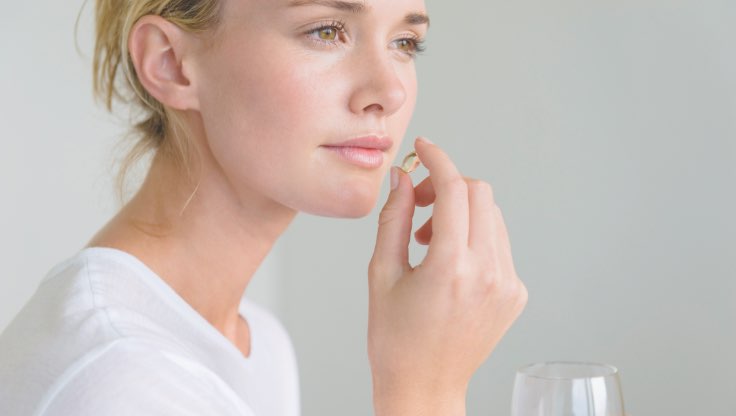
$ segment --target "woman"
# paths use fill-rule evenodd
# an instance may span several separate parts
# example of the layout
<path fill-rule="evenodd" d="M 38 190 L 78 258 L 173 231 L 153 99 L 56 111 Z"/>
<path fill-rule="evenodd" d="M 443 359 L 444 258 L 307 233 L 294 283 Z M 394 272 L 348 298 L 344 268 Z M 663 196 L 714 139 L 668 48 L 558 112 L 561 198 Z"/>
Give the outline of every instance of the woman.
<path fill-rule="evenodd" d="M 153 156 L 147 177 L 136 194 L 79 253 L 52 269 L 30 301 L 0 338 L 0 413 L 5 415 L 136 414 L 298 415 L 299 409 L 297 369 L 289 336 L 272 314 L 241 298 L 255 270 L 297 213 L 356 218 L 370 213 L 414 110 L 417 88 L 414 60 L 430 24 L 422 0 L 366 0 L 359 2 L 327 0 L 96 0 L 95 87 L 110 109 L 115 96 L 126 97 L 143 116 L 136 126 L 140 139 L 129 160 L 152 150 Z M 376 415 L 463 414 L 467 383 L 526 305 L 527 292 L 515 273 L 505 226 L 488 183 L 462 177 L 448 156 L 430 141 L 418 139 L 414 145 L 430 176 L 414 188 L 409 176 L 394 167 L 390 173 L 391 193 L 380 215 L 376 245 L 368 270 L 370 303 L 368 337 Z M 414 207 L 434 204 L 432 218 L 414 234 L 417 241 L 430 247 L 422 263 L 414 268 L 407 262 Z"/>

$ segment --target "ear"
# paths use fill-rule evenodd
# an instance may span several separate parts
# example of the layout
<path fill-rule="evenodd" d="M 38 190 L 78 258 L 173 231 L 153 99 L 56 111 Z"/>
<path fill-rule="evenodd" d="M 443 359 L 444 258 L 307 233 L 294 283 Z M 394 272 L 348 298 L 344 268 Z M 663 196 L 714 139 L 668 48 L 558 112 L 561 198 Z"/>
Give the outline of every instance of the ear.
<path fill-rule="evenodd" d="M 195 92 L 194 84 L 188 75 L 189 69 L 187 51 L 188 33 L 160 16 L 148 15 L 141 18 L 132 28 L 128 41 L 128 49 L 139 80 L 148 93 L 164 105 L 177 110 L 199 110 L 198 96 Z"/>

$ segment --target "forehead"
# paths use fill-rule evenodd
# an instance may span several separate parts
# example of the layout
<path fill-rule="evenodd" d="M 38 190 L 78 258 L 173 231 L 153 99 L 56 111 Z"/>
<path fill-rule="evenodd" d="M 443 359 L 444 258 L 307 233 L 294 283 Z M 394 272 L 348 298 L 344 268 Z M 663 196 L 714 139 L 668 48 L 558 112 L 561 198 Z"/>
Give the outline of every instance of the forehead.
<path fill-rule="evenodd" d="M 389 25 L 407 25 L 419 28 L 428 29 L 429 23 L 424 0 L 222 0 L 222 11 L 225 21 L 219 28 L 218 32 L 227 27 L 235 28 L 250 27 L 261 27 L 291 16 L 299 19 L 303 16 L 326 17 L 327 14 L 346 14 L 357 18 L 369 20 Z"/>
<path fill-rule="evenodd" d="M 276 11 L 286 11 L 316 9 L 331 9 L 358 15 L 365 14 L 397 15 L 401 15 L 400 18 L 405 18 L 415 24 L 428 24 L 428 20 L 424 0 L 255 0 L 259 5 Z"/>
<path fill-rule="evenodd" d="M 376 8 L 381 8 L 387 6 L 394 6 L 398 8 L 409 6 L 419 7 L 424 10 L 424 0 L 277 0 L 276 3 L 288 6 L 319 5 L 354 11 L 370 10 Z"/>

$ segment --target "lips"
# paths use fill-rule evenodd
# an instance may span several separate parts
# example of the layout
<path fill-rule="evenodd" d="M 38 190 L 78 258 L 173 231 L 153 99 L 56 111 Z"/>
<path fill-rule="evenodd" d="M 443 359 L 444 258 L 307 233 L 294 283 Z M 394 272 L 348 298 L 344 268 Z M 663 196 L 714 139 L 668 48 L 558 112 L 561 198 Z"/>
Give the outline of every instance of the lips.
<path fill-rule="evenodd" d="M 348 140 L 335 144 L 325 145 L 324 147 L 332 151 L 342 159 L 354 165 L 365 168 L 374 169 L 382 166 L 384 162 L 384 152 L 390 149 L 394 142 L 388 137 L 368 136 Z"/>
<path fill-rule="evenodd" d="M 325 145 L 325 147 L 347 147 L 369 149 L 374 149 L 382 151 L 387 151 L 392 147 L 393 143 L 390 137 L 369 136 L 351 139 L 343 142 L 333 144 Z"/>

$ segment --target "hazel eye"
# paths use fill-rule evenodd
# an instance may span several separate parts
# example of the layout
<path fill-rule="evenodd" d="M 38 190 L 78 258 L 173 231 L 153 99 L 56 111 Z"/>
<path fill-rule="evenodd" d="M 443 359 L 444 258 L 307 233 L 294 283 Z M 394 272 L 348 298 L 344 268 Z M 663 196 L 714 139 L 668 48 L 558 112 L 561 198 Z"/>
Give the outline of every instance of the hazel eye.
<path fill-rule="evenodd" d="M 314 40 L 322 43 L 331 45 L 336 44 L 339 39 L 341 33 L 345 31 L 345 26 L 343 22 L 337 21 L 327 23 L 314 28 L 305 33 L 307 35 Z"/>
<path fill-rule="evenodd" d="M 318 31 L 319 38 L 322 40 L 328 41 L 332 41 L 336 40 L 338 32 L 336 28 L 332 27 L 327 27 L 316 30 Z"/>
<path fill-rule="evenodd" d="M 409 53 L 413 52 L 416 48 L 414 41 L 411 39 L 402 39 L 398 41 L 398 48 L 403 51 Z"/>
<path fill-rule="evenodd" d="M 404 38 L 394 41 L 395 48 L 401 52 L 413 58 L 425 51 L 424 40 L 420 38 L 408 37 L 410 38 Z"/>

